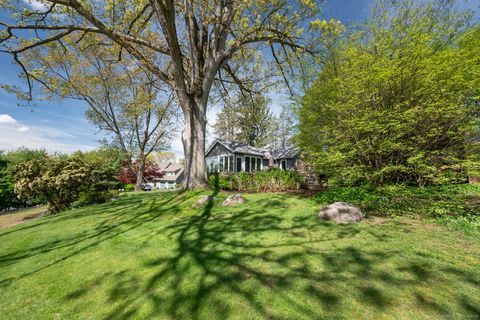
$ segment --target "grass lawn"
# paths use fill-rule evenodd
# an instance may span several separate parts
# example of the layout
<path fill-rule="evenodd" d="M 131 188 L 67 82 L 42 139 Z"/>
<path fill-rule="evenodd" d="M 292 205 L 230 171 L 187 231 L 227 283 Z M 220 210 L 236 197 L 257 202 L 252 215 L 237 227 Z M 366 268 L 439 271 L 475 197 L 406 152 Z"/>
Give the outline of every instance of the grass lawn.
<path fill-rule="evenodd" d="M 248 203 L 237 207 L 224 208 L 219 205 L 227 195 L 219 193 L 215 205 L 197 209 L 191 207 L 200 193 L 152 192 L 128 194 L 112 203 L 81 208 L 0 230 L 0 313 L 2 319 L 146 319 L 257 319 L 261 318 L 300 319 L 342 318 L 349 319 L 435 319 L 439 318 L 458 319 L 480 317 L 480 235 L 447 230 L 443 226 L 402 218 L 379 220 L 343 226 L 316 220 L 319 205 L 312 200 L 285 194 L 268 194 L 246 195 Z"/>

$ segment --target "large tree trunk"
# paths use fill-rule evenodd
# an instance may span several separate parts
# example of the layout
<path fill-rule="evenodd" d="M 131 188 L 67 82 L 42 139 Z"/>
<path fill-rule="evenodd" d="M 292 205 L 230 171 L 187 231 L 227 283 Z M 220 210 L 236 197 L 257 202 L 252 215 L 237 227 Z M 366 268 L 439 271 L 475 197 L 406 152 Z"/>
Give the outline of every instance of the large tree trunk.
<path fill-rule="evenodd" d="M 182 135 L 182 140 L 184 148 L 185 160 L 185 189 L 203 188 L 207 187 L 207 180 L 205 160 L 205 148 L 206 126 L 206 121 L 205 108 L 198 104 L 190 100 L 190 108 L 183 108 L 184 112 L 184 129 Z"/>
<path fill-rule="evenodd" d="M 141 191 L 144 178 L 145 164 L 145 159 L 139 159 L 139 163 L 140 162 L 137 170 L 136 178 L 135 191 Z"/>

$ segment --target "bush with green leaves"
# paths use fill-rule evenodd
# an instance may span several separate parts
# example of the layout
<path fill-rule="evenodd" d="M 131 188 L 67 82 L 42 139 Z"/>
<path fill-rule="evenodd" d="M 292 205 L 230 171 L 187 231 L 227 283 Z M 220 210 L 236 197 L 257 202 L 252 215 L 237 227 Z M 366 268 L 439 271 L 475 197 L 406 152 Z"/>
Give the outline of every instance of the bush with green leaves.
<path fill-rule="evenodd" d="M 57 213 L 62 210 L 68 208 L 70 204 L 77 200 L 82 192 L 87 191 L 90 186 L 95 182 L 92 167 L 84 163 L 80 158 L 74 157 L 70 158 L 57 156 L 39 160 L 35 159 L 17 165 L 14 170 L 15 182 L 15 192 L 22 197 L 42 196 L 48 203 L 50 212 Z"/>
<path fill-rule="evenodd" d="M 8 169 L 8 161 L 4 158 L 2 154 L 0 154 L 0 211 L 7 209 L 15 205 L 18 201 L 14 191 L 14 185 L 13 178 Z"/>
<path fill-rule="evenodd" d="M 48 156 L 45 150 L 35 150 L 24 148 L 22 147 L 14 151 L 4 152 L 0 151 L 0 211 L 11 208 L 26 207 L 30 205 L 34 205 L 43 201 L 43 199 L 38 197 L 30 197 L 26 198 L 18 197 L 14 190 L 14 169 L 17 164 L 34 159 L 44 159 Z"/>
<path fill-rule="evenodd" d="M 318 172 L 327 175 L 331 184 L 340 185 L 357 185 L 365 183 L 376 186 L 393 183 L 415 184 L 419 186 L 463 182 L 479 168 L 479 152 L 471 152 L 479 137 L 478 124 L 480 105 L 480 27 L 477 21 L 469 21 L 468 14 L 455 12 L 453 1 L 379 1 L 373 10 L 373 14 L 360 28 L 344 32 L 338 23 L 320 25 L 320 31 L 328 40 L 330 45 L 317 80 L 306 93 L 299 109 L 300 131 L 298 140 L 307 158 L 316 168 Z"/>
<path fill-rule="evenodd" d="M 283 170 L 276 168 L 265 170 L 248 173 L 246 172 L 234 173 L 228 173 L 214 174 L 209 177 L 209 187 L 212 189 L 228 190 L 244 192 L 274 192 L 294 190 L 300 189 L 304 183 L 304 179 L 297 171 Z"/>
<path fill-rule="evenodd" d="M 90 190 L 86 192 L 83 192 L 79 197 L 77 205 L 78 206 L 83 206 L 93 204 L 105 203 L 111 201 L 113 198 L 118 197 L 119 193 L 118 190 L 106 190 L 100 191 Z"/>
<path fill-rule="evenodd" d="M 334 202 L 347 202 L 359 207 L 366 215 L 395 216 L 405 216 L 425 218 L 438 218 L 442 219 L 449 218 L 461 219 L 480 222 L 479 208 L 476 201 L 480 195 L 480 184 L 460 184 L 452 185 L 431 186 L 420 188 L 412 186 L 400 185 L 390 185 L 379 188 L 372 188 L 368 186 L 346 187 L 333 187 L 318 193 L 313 198 L 314 201 L 322 205 L 330 204 Z"/>
<path fill-rule="evenodd" d="M 123 187 L 123 189 L 127 192 L 134 191 L 135 187 L 135 185 L 133 184 L 125 184 Z"/>

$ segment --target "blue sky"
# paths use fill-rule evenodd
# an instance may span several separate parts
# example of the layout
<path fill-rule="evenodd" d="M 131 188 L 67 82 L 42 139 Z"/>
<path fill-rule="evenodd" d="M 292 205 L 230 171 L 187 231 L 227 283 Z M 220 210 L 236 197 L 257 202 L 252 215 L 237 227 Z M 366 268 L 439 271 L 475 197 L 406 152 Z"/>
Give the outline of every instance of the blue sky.
<path fill-rule="evenodd" d="M 98 146 L 98 142 L 103 136 L 97 129 L 86 121 L 84 114 L 86 105 L 78 101 L 63 101 L 62 103 L 54 101 L 43 101 L 35 102 L 36 106 L 32 108 L 18 105 L 25 103 L 17 100 L 15 95 L 4 91 L 0 89 L 0 149 L 10 150 L 23 146 L 34 148 L 44 148 L 51 152 L 57 151 L 69 153 L 76 150 L 90 150 Z M 324 14 L 326 19 L 335 18 L 347 24 L 364 19 L 367 15 L 372 0 L 329 0 L 324 7 Z M 0 84 L 22 85 L 18 78 L 19 68 L 11 63 L 11 57 L 5 54 L 0 53 Z M 280 104 L 285 100 L 285 96 L 277 93 L 272 95 L 274 113 L 278 112 Z M 171 149 L 181 158 L 183 154 L 182 147 L 179 136 L 172 143 Z M 478 7 L 478 0 L 468 0 L 460 5 L 464 8 L 471 8 Z M 213 123 L 218 106 L 210 109 L 208 113 L 209 125 Z"/>

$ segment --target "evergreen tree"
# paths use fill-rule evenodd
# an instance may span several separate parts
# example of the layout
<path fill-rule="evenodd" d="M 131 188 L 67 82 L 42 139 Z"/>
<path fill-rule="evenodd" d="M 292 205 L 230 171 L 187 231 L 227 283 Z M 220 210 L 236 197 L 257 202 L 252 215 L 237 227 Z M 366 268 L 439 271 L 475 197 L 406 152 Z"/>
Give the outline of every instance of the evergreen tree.
<path fill-rule="evenodd" d="M 223 108 L 218 114 L 217 112 L 216 121 L 214 127 L 214 134 L 218 137 L 230 141 L 235 141 L 239 139 L 239 133 L 240 129 L 239 122 L 240 115 L 238 105 L 231 99 L 227 99 L 224 104 Z"/>
<path fill-rule="evenodd" d="M 292 140 L 297 130 L 296 127 L 297 118 L 294 110 L 293 105 L 282 105 L 282 109 L 277 121 L 277 126 L 275 136 L 276 134 L 276 148 L 286 149 L 292 145 Z"/>
<path fill-rule="evenodd" d="M 270 101 L 268 98 L 258 94 L 252 95 L 248 95 L 238 94 L 234 101 L 226 103 L 224 109 L 217 114 L 217 120 L 214 126 L 215 135 L 224 139 L 246 143 L 252 146 L 261 147 L 267 146 L 273 142 L 275 135 L 275 130 L 277 126 L 276 119 L 270 109 Z"/>

